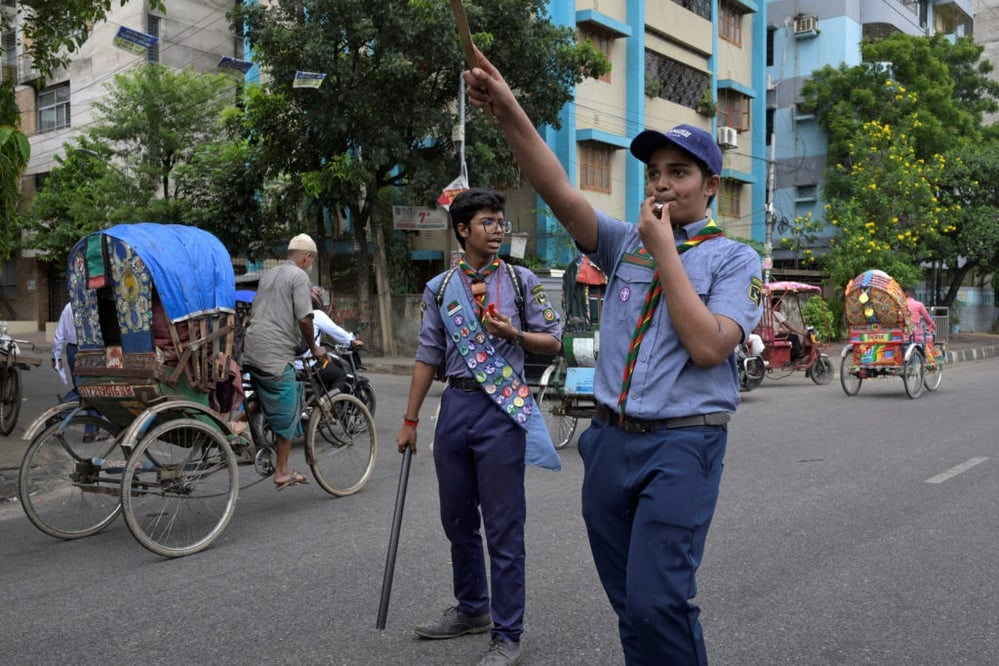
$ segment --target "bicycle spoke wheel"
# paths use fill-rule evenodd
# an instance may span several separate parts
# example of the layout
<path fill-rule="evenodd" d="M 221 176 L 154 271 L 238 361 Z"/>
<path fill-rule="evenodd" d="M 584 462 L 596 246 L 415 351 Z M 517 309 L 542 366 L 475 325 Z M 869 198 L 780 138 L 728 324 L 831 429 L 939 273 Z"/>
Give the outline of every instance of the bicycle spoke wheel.
<path fill-rule="evenodd" d="M 324 490 L 336 496 L 350 495 L 361 489 L 370 477 L 375 465 L 377 445 L 376 430 L 370 413 L 361 401 L 351 395 L 341 393 L 325 395 L 320 402 L 313 406 L 305 434 L 305 440 L 310 466 L 317 481 Z"/>
<path fill-rule="evenodd" d="M 565 415 L 563 401 L 548 387 L 544 387 L 537 399 L 538 407 L 541 411 L 556 449 L 564 448 L 572 439 L 578 423 L 578 418 Z"/>
<path fill-rule="evenodd" d="M 153 429 L 144 436 L 129 458 L 122 482 L 122 502 L 126 523 L 137 540 L 150 551 L 165 557 L 180 557 L 204 550 L 224 529 L 234 513 L 238 490 L 238 475 L 236 458 L 224 436 L 213 426 L 195 419 L 184 418 L 167 421 Z"/>
<path fill-rule="evenodd" d="M 19 470 L 19 499 L 30 521 L 43 532 L 57 538 L 72 539 L 94 534 L 112 522 L 120 511 L 121 473 L 126 455 L 114 441 L 119 431 L 116 426 L 98 417 L 81 414 L 73 417 L 65 426 L 60 422 L 53 424 L 35 437 L 25 454 Z"/>
<path fill-rule="evenodd" d="M 908 396 L 913 399 L 918 398 L 921 394 L 923 389 L 924 373 L 924 365 L 922 353 L 917 349 L 912 352 L 908 359 L 904 360 L 902 372 L 905 390 Z"/>
<path fill-rule="evenodd" d="M 847 396 L 855 396 L 859 391 L 863 380 L 856 372 L 853 366 L 853 356 L 852 352 L 848 351 L 841 361 L 840 375 L 841 385 Z"/>
<path fill-rule="evenodd" d="M 833 366 L 831 361 L 826 355 L 820 355 L 811 369 L 811 378 L 816 385 L 824 385 L 829 384 L 833 376 Z"/>
<path fill-rule="evenodd" d="M 6 370 L 0 380 L 3 384 L 0 388 L 0 435 L 9 435 L 13 430 L 18 418 L 21 405 L 21 396 L 20 373 L 16 367 L 10 366 Z"/>
<path fill-rule="evenodd" d="M 934 362 L 925 364 L 924 369 L 924 386 L 929 391 L 934 391 L 940 386 L 944 370 L 942 361 L 943 359 L 942 355 L 937 355 Z"/>
<path fill-rule="evenodd" d="M 275 437 L 273 432 L 268 425 L 262 411 L 258 406 L 250 418 L 249 423 L 249 427 L 251 436 L 255 449 L 260 450 L 266 448 L 273 448 L 275 444 Z"/>

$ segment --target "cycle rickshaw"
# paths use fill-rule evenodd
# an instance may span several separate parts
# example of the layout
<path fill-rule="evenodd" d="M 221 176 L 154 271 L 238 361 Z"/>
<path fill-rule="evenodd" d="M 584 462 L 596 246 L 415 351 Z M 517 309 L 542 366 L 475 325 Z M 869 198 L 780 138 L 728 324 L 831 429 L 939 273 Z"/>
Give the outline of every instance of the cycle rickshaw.
<path fill-rule="evenodd" d="M 765 346 L 763 353 L 766 369 L 766 376 L 771 379 L 779 379 L 788 376 L 796 371 L 803 371 L 818 385 L 829 384 L 833 375 L 833 365 L 825 351 L 829 344 L 822 340 L 815 329 L 804 322 L 804 308 L 806 303 L 815 296 L 821 296 L 821 288 L 815 285 L 793 281 L 777 281 L 763 285 L 763 313 L 754 333 L 760 336 Z M 791 326 L 805 335 L 799 335 L 801 353 L 797 358 L 792 355 L 793 344 L 789 338 L 777 332 L 775 326 L 777 318 L 775 311 L 781 312 Z"/>
<path fill-rule="evenodd" d="M 563 308 L 565 315 L 562 342 L 562 351 L 540 375 L 538 400 L 555 446 L 560 449 L 568 445 L 575 433 L 579 419 L 592 417 L 596 404 L 593 389 L 596 360 L 599 349 L 599 321 L 606 284 L 606 275 L 585 256 L 581 256 L 568 265 L 563 277 Z"/>
<path fill-rule="evenodd" d="M 849 331 L 849 344 L 842 350 L 840 376 L 843 391 L 849 396 L 857 395 L 864 379 L 884 377 L 901 377 L 907 395 L 914 400 L 921 395 L 924 388 L 930 391 L 937 389 L 942 381 L 944 351 L 931 332 L 917 337 L 909 313 L 904 292 L 900 285 L 885 272 L 877 270 L 869 270 L 849 281 L 845 293 L 845 316 Z"/>
<path fill-rule="evenodd" d="M 231 361 L 236 330 L 234 273 L 228 252 L 212 234 L 192 227 L 143 223 L 115 226 L 82 238 L 69 253 L 67 274 L 78 342 L 75 370 L 80 401 L 55 406 L 34 421 L 24 436 L 31 441 L 19 471 L 19 498 L 31 522 L 46 534 L 65 540 L 87 536 L 104 529 L 122 512 L 129 530 L 144 547 L 162 556 L 175 557 L 200 552 L 222 533 L 234 513 L 239 488 L 238 463 L 254 461 L 258 448 L 249 437 L 235 435 L 230 418 L 238 370 Z M 319 394 L 305 430 L 305 456 L 320 486 L 334 494 L 349 494 L 360 488 L 372 472 L 376 447 L 374 424 L 366 408 L 350 395 Z"/>

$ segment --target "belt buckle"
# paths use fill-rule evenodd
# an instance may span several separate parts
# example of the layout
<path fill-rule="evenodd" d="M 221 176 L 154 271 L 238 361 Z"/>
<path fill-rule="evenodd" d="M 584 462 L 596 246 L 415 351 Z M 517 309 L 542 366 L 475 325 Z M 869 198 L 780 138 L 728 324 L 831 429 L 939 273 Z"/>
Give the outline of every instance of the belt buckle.
<path fill-rule="evenodd" d="M 652 432 L 655 428 L 656 423 L 652 421 L 642 420 L 643 419 L 621 417 L 619 427 L 627 432 L 634 433 L 647 433 Z"/>

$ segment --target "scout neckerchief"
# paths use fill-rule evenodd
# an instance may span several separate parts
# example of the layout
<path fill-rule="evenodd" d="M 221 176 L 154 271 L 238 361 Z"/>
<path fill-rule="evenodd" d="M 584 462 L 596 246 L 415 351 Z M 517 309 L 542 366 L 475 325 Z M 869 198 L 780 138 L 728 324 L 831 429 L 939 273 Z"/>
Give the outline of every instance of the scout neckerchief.
<path fill-rule="evenodd" d="M 477 271 L 470 266 L 463 257 L 459 263 L 459 268 L 469 280 L 471 284 L 471 291 L 477 303 L 479 311 L 478 316 L 480 323 L 484 323 L 487 309 L 485 280 L 490 275 L 500 266 L 500 262 L 499 258 L 495 258 L 492 262 L 480 271 Z"/>
<path fill-rule="evenodd" d="M 639 348 L 661 298 L 662 288 L 658 270 L 655 270 L 640 313 L 626 359 L 623 377 L 623 382 L 618 404 L 618 412 L 623 415 L 636 363 Z M 696 234 L 691 238 L 677 246 L 677 250 L 680 255 L 690 249 L 709 239 L 724 235 L 724 231 L 716 225 L 713 219 L 709 219 L 708 223 Z"/>
<path fill-rule="evenodd" d="M 461 280 L 450 280 L 447 284 L 439 310 L 445 329 L 468 368 L 497 407 L 527 433 L 525 463 L 555 470 L 560 470 L 560 463 L 542 414 L 533 398 L 531 388 L 493 345 L 487 332 L 475 316 L 466 316 L 474 310 Z"/>

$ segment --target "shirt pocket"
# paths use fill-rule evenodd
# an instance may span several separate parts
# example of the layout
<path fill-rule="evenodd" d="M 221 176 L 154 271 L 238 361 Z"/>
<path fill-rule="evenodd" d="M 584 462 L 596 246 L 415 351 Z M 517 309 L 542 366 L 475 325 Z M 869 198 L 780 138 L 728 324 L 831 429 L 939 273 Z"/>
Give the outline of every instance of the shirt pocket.
<path fill-rule="evenodd" d="M 613 287 L 606 293 L 605 298 L 617 299 L 621 306 L 618 310 L 620 317 L 624 323 L 633 326 L 643 307 L 646 295 L 649 291 L 654 273 L 654 269 L 625 263 L 621 263 L 615 276 Z"/>

